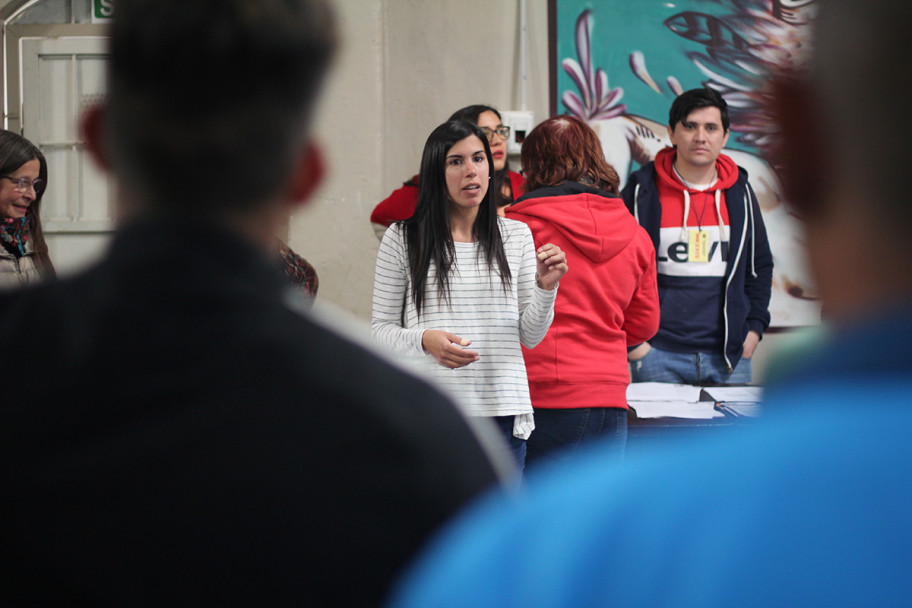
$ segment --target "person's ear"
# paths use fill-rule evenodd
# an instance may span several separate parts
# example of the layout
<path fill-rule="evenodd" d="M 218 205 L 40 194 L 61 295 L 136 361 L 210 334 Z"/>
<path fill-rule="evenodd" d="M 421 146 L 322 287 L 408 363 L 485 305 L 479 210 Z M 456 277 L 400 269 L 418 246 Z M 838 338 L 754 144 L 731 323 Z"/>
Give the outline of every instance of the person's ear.
<path fill-rule="evenodd" d="M 782 180 L 786 199 L 793 210 L 800 216 L 805 217 L 817 215 L 823 211 L 825 194 L 824 190 L 829 161 L 818 112 L 806 75 L 799 73 L 782 73 L 773 79 L 771 85 L 772 94 L 768 105 L 776 126 L 776 140 L 771 153 L 771 160 Z"/>
<path fill-rule="evenodd" d="M 313 142 L 309 142 L 302 150 L 298 158 L 295 162 L 295 166 L 287 192 L 287 199 L 294 205 L 302 205 L 307 202 L 316 189 L 322 184 L 326 170 L 324 155 L 320 146 Z"/>
<path fill-rule="evenodd" d="M 90 156 L 99 167 L 105 171 L 110 170 L 110 165 L 103 138 L 105 111 L 103 105 L 92 105 L 81 115 L 79 127 L 81 137 Z"/>

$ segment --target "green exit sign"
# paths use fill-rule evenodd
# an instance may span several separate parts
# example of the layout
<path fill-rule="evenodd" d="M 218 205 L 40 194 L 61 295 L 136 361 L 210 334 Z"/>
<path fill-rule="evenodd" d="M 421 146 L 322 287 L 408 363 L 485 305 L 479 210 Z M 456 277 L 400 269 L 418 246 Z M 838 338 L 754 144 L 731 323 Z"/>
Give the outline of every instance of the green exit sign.
<path fill-rule="evenodd" d="M 108 20 L 114 17 L 114 8 L 115 0 L 93 0 L 93 4 L 92 21 L 101 21 Z"/>

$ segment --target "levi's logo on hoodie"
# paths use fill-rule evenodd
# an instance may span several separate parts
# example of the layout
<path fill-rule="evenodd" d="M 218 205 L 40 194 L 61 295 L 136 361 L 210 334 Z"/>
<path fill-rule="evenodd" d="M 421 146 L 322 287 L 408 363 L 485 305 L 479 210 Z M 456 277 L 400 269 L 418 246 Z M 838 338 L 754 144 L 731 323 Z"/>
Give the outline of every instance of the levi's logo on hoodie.
<path fill-rule="evenodd" d="M 657 255 L 657 271 L 659 275 L 689 277 L 724 277 L 726 273 L 729 248 L 730 225 L 724 190 L 732 186 L 737 178 L 737 167 L 729 157 L 721 155 L 717 158 L 716 167 L 717 180 L 706 190 L 695 189 L 686 184 L 677 176 L 673 165 L 675 154 L 674 149 L 666 148 L 658 153 L 655 160 L 657 185 L 662 212 Z M 693 231 L 706 232 L 706 258 L 698 261 L 689 252 Z"/>
<path fill-rule="evenodd" d="M 729 244 L 728 240 L 721 240 L 718 226 L 705 226 L 701 229 L 708 233 L 708 259 L 704 262 L 690 262 L 688 235 L 681 227 L 668 227 L 660 229 L 659 246 L 657 252 L 657 273 L 672 276 L 685 276 L 724 277 L 728 258 Z M 697 230 L 695 226 L 687 230 Z"/>

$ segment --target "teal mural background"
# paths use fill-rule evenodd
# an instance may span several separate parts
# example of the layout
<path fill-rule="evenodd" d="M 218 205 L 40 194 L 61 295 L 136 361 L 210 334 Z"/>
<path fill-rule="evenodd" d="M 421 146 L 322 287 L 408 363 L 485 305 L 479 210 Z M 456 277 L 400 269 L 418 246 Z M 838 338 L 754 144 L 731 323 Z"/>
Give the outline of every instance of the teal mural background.
<path fill-rule="evenodd" d="M 732 7 L 705 0 L 691 0 L 672 2 L 665 0 L 603 0 L 597 1 L 565 0 L 553 0 L 556 4 L 556 49 L 557 91 L 552 91 L 559 115 L 568 111 L 559 98 L 565 90 L 577 91 L 575 84 L 561 67 L 560 62 L 565 58 L 578 59 L 575 42 L 575 30 L 577 18 L 587 8 L 592 10 L 591 44 L 594 68 L 602 68 L 607 74 L 610 87 L 624 89 L 620 103 L 627 105 L 626 113 L 640 116 L 666 124 L 670 106 L 675 96 L 666 82 L 667 76 L 674 76 L 685 90 L 701 86 L 706 77 L 686 55 L 686 51 L 705 52 L 705 46 L 679 36 L 664 24 L 665 20 L 684 11 L 696 11 L 717 16 L 729 15 L 732 11 Z M 643 52 L 647 69 L 663 94 L 658 93 L 637 77 L 630 68 L 629 57 L 634 50 Z M 727 147 L 755 151 L 752 147 L 742 145 L 732 137 Z"/>
<path fill-rule="evenodd" d="M 566 91 L 580 96 L 578 111 L 597 131 L 607 158 L 620 173 L 622 188 L 628 174 L 650 159 L 664 145 L 669 145 L 663 125 L 668 123 L 668 112 L 676 95 L 666 79 L 673 77 L 682 91 L 710 84 L 722 92 L 729 104 L 732 131 L 725 150 L 741 166 L 748 170 L 767 229 L 774 260 L 774 271 L 770 309 L 773 327 L 793 327 L 820 323 L 820 304 L 813 281 L 806 268 L 801 222 L 790 214 L 774 167 L 765 160 L 773 124 L 763 102 L 763 87 L 774 65 L 798 66 L 807 58 L 809 25 L 815 13 L 814 0 L 551 0 L 552 70 L 551 106 L 558 114 L 573 113 L 561 100 Z M 589 102 L 560 63 L 572 58 L 585 73 L 585 62 L 578 55 L 576 25 L 585 10 L 590 12 L 589 47 L 591 54 L 591 73 L 579 76 L 588 83 Z M 600 82 L 594 73 L 602 69 L 607 76 L 607 91 L 589 91 Z M 643 57 L 639 77 L 631 66 L 631 54 L 638 51 Z M 658 91 L 643 81 L 642 64 Z M 674 31 L 665 21 L 688 12 L 688 16 L 674 19 Z M 699 60 L 711 74 L 705 73 L 694 61 Z M 623 93 L 611 101 L 615 88 Z M 612 102 L 607 111 L 599 102 Z M 643 135 L 644 125 L 652 134 Z"/>

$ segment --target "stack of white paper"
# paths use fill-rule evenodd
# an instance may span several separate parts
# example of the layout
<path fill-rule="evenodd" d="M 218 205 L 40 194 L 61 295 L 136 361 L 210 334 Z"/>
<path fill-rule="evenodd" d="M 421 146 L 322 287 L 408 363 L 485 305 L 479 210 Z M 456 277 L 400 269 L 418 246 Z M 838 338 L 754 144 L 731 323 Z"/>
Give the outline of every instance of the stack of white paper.
<path fill-rule="evenodd" d="M 709 419 L 725 415 L 715 410 L 713 401 L 699 401 L 702 387 L 692 385 L 652 382 L 630 383 L 627 390 L 628 405 L 635 410 L 638 418 L 659 418 L 664 417 L 698 419 Z"/>

